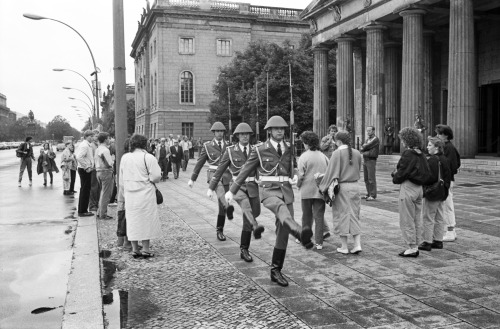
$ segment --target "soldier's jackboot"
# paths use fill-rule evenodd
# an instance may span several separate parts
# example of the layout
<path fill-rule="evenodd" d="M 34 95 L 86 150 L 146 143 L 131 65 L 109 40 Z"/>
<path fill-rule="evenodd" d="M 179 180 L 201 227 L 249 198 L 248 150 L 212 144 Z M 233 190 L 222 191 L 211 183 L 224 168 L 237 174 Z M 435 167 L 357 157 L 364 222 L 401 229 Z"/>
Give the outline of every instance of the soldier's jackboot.
<path fill-rule="evenodd" d="M 234 206 L 232 205 L 228 205 L 226 209 L 226 213 L 229 220 L 231 220 L 235 217 L 233 216 L 234 210 Z"/>
<path fill-rule="evenodd" d="M 240 258 L 245 260 L 247 262 L 252 262 L 253 260 L 252 256 L 250 255 L 248 250 L 250 245 L 251 237 L 252 232 L 248 231 L 243 231 L 241 232 L 240 253 Z"/>
<path fill-rule="evenodd" d="M 254 238 L 256 239 L 260 239 L 262 234 L 264 231 L 265 230 L 264 226 L 259 224 L 255 221 L 255 224 L 253 226 L 253 230 Z"/>
<path fill-rule="evenodd" d="M 307 248 L 308 249 L 313 248 L 314 244 L 311 239 L 313 235 L 312 229 L 308 227 L 303 228 L 293 220 L 289 220 L 291 221 L 285 221 L 285 225 L 287 225 L 288 226 L 290 230 L 290 234 L 301 242 L 303 246 Z"/>
<path fill-rule="evenodd" d="M 284 277 L 281 272 L 281 270 L 283 266 L 286 253 L 286 250 L 283 250 L 275 248 L 274 249 L 272 257 L 271 274 L 271 282 L 275 282 L 279 285 L 284 287 L 288 286 L 288 282 L 287 281 Z"/>
<path fill-rule="evenodd" d="M 225 235 L 223 233 L 223 229 L 225 222 L 225 215 L 218 215 L 216 228 L 217 230 L 217 236 L 218 240 L 223 241 L 227 240 L 226 239 Z"/>

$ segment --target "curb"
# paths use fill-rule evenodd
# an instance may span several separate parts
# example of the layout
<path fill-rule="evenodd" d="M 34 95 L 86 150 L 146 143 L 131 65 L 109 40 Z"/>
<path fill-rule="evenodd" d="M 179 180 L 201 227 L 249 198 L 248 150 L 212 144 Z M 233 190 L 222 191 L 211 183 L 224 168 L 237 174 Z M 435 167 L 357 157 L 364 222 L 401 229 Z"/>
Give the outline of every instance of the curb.
<path fill-rule="evenodd" d="M 62 323 L 62 328 L 67 329 L 104 328 L 103 307 L 101 294 L 100 265 L 97 228 L 95 217 L 78 218 L 78 222 L 74 241 L 72 262 L 68 282 L 67 292 Z"/>

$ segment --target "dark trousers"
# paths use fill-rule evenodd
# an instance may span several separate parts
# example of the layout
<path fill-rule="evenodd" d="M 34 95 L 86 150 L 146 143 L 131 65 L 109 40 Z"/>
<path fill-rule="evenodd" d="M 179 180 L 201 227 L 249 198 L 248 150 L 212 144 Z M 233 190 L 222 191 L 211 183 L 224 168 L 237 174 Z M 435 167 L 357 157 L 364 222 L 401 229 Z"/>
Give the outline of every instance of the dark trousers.
<path fill-rule="evenodd" d="M 293 204 L 286 204 L 283 199 L 276 196 L 272 196 L 267 198 L 262 202 L 265 207 L 274 213 L 276 219 L 275 223 L 276 227 L 276 234 L 275 249 L 286 250 L 287 248 L 289 236 L 291 229 L 300 230 L 299 225 L 293 220 L 294 214 Z"/>
<path fill-rule="evenodd" d="M 84 213 L 88 212 L 88 208 L 90 195 L 91 185 L 91 179 L 92 175 L 81 168 L 78 168 L 78 173 L 80 177 L 80 189 L 78 207 L 78 213 Z"/>
<path fill-rule="evenodd" d="M 76 170 L 70 170 L 70 186 L 69 191 L 74 191 L 74 187 L 76 178 Z"/>
<path fill-rule="evenodd" d="M 314 220 L 315 226 L 315 230 L 314 235 L 316 244 L 323 244 L 323 233 L 324 229 L 323 227 L 324 221 L 325 205 L 325 201 L 322 199 L 301 199 L 302 211 L 302 228 L 307 227 L 311 228 Z"/>
<path fill-rule="evenodd" d="M 179 175 L 180 168 L 181 166 L 181 162 L 172 162 L 172 170 L 174 174 L 174 178 L 177 178 Z"/>
<path fill-rule="evenodd" d="M 99 205 L 99 201 L 101 188 L 100 187 L 97 179 L 96 172 L 94 169 L 91 173 L 91 185 L 90 202 L 90 206 L 89 204 L 90 209 L 97 209 Z"/>
<path fill-rule="evenodd" d="M 29 180 L 31 181 L 32 179 L 32 159 L 29 157 L 24 157 L 26 158 L 21 158 L 20 170 L 19 174 L 19 178 L 18 182 L 21 182 L 25 169 L 27 169 L 28 173 Z"/>
<path fill-rule="evenodd" d="M 376 159 L 364 159 L 363 169 L 364 173 L 364 179 L 368 196 L 375 198 L 377 197 L 376 173 Z"/>
<path fill-rule="evenodd" d="M 182 167 L 183 165 L 183 171 L 187 171 L 186 170 L 189 160 L 190 156 L 189 155 L 189 150 L 185 150 L 184 152 L 183 150 L 183 162 Z"/>
<path fill-rule="evenodd" d="M 166 158 L 161 159 L 161 157 L 158 162 L 159 165 L 162 173 L 162 179 L 166 179 L 168 176 L 168 159 Z"/>

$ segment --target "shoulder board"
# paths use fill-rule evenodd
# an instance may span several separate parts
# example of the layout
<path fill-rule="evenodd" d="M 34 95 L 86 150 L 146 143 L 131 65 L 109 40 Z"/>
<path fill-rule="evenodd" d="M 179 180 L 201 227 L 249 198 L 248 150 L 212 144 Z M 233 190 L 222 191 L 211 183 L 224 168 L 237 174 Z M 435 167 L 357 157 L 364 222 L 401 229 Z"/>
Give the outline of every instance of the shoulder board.
<path fill-rule="evenodd" d="M 228 145 L 227 148 L 233 148 L 234 150 L 235 145 Z"/>
<path fill-rule="evenodd" d="M 208 141 L 203 144 L 206 145 L 207 145 L 211 143 L 211 141 Z"/>
<path fill-rule="evenodd" d="M 291 143 L 290 145 L 290 142 L 284 142 L 287 147 L 290 147 Z"/>

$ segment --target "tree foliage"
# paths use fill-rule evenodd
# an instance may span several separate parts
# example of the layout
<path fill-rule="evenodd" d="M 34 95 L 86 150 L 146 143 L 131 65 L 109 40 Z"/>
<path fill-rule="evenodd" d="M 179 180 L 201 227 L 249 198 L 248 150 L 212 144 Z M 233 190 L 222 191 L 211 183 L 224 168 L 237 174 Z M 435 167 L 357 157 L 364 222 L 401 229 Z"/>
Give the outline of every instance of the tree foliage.
<path fill-rule="evenodd" d="M 103 130 L 113 136 L 115 135 L 115 112 L 110 110 L 106 110 L 108 111 L 103 111 L 102 117 L 100 121 L 103 127 Z M 135 128 L 135 100 L 132 98 L 127 101 L 127 131 L 128 135 L 134 134 Z M 90 123 L 87 123 L 86 128 L 90 127 Z"/>
<path fill-rule="evenodd" d="M 60 115 L 56 115 L 47 125 L 46 130 L 47 135 L 52 139 L 58 141 L 62 141 L 64 136 L 74 136 L 75 138 L 79 138 L 80 132 L 71 126 L 69 122 L 65 118 Z"/>
<path fill-rule="evenodd" d="M 295 117 L 295 129 L 299 133 L 305 130 L 312 130 L 313 125 L 314 65 L 313 55 L 310 49 L 311 39 L 309 35 L 304 35 L 298 49 L 293 49 L 288 41 L 284 42 L 282 46 L 264 41 L 251 42 L 244 52 L 236 52 L 235 57 L 231 63 L 224 67 L 220 68 L 220 75 L 212 89 L 216 98 L 210 105 L 210 122 L 221 121 L 227 125 L 229 120 L 228 102 L 230 94 L 232 127 L 233 131 L 238 123 L 243 122 L 250 124 L 255 132 L 257 117 L 257 106 L 261 140 L 264 135 L 263 128 L 267 122 L 266 99 L 266 70 L 269 75 L 269 117 L 280 114 L 288 123 L 291 106 L 290 87 L 290 70 L 292 80 L 293 102 Z M 335 90 L 334 83 L 335 65 L 329 68 L 331 89 Z M 334 101 L 330 103 L 331 118 L 335 119 Z"/>

